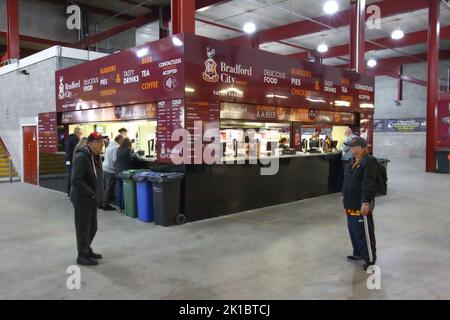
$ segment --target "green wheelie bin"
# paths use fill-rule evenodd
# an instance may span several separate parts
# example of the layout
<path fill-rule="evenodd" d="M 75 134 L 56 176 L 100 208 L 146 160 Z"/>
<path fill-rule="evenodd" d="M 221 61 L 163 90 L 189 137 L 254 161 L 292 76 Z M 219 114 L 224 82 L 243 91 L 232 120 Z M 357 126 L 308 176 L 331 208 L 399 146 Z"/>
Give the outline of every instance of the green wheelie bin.
<path fill-rule="evenodd" d="M 125 215 L 129 217 L 136 218 L 138 217 L 137 202 L 136 187 L 136 183 L 132 179 L 135 174 L 140 173 L 145 170 L 140 170 L 130 169 L 132 170 L 127 170 L 121 173 L 120 176 L 123 180 L 124 203 Z"/>

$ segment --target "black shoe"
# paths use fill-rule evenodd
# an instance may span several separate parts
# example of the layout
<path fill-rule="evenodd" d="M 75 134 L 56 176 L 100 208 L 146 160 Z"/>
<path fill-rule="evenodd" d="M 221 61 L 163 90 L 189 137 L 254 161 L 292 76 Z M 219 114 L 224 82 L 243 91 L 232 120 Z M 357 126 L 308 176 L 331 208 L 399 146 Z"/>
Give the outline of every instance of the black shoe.
<path fill-rule="evenodd" d="M 97 254 L 92 251 L 89 253 L 89 257 L 92 259 L 94 259 L 98 260 L 103 258 L 104 257 L 100 254 Z"/>
<path fill-rule="evenodd" d="M 106 205 L 104 205 L 102 209 L 104 211 L 115 211 L 116 209 L 110 205 L 108 204 Z"/>
<path fill-rule="evenodd" d="M 366 262 L 363 266 L 364 271 L 368 271 L 366 270 L 370 267 L 369 266 L 375 265 L 375 262 Z"/>
<path fill-rule="evenodd" d="M 347 256 L 347 260 L 351 262 L 360 263 L 365 262 L 365 261 L 362 257 L 353 255 L 349 256 Z"/>
<path fill-rule="evenodd" d="M 77 263 L 78 265 L 87 266 L 94 266 L 98 265 L 98 262 L 94 260 L 89 257 L 78 257 L 77 259 Z"/>

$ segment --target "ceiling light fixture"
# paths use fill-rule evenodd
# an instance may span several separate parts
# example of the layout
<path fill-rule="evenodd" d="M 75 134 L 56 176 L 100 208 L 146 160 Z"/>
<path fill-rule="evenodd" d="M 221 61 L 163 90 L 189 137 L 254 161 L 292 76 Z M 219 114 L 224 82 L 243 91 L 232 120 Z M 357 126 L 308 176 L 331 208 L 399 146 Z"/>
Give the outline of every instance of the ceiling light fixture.
<path fill-rule="evenodd" d="M 329 0 L 331 1 L 328 1 L 324 4 L 323 9 L 326 14 L 330 15 L 334 14 L 338 11 L 339 7 L 338 2 L 334 0 Z"/>
<path fill-rule="evenodd" d="M 367 66 L 371 68 L 373 68 L 377 65 L 377 61 L 374 59 L 372 58 L 367 61 Z"/>
<path fill-rule="evenodd" d="M 256 30 L 256 26 L 253 22 L 249 21 L 250 22 L 246 22 L 243 27 L 243 31 L 248 34 L 251 34 L 255 32 Z"/>
<path fill-rule="evenodd" d="M 321 53 L 324 53 L 328 51 L 328 46 L 324 43 L 320 44 L 317 48 L 317 51 Z"/>
<path fill-rule="evenodd" d="M 404 32 L 399 28 L 398 28 L 392 32 L 391 37 L 391 38 L 395 40 L 399 40 L 403 38 L 404 36 Z"/>

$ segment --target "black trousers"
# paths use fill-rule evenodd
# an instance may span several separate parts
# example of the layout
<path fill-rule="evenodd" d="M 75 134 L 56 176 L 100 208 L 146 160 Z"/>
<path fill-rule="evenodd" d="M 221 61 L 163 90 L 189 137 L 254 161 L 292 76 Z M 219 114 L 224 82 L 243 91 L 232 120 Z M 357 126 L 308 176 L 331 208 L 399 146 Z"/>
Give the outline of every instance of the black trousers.
<path fill-rule="evenodd" d="M 68 165 L 67 167 L 68 171 L 68 179 L 67 192 L 68 196 L 70 196 L 71 184 L 72 169 L 72 165 Z"/>
<path fill-rule="evenodd" d="M 111 173 L 105 171 L 104 174 L 105 187 L 104 192 L 104 200 L 103 205 L 104 207 L 112 203 L 115 197 L 115 192 L 116 178 L 115 174 Z"/>
<path fill-rule="evenodd" d="M 97 231 L 97 207 L 90 207 L 77 204 L 73 204 L 75 211 L 75 219 L 76 237 L 77 243 L 78 257 L 89 257 L 89 253 L 92 251 L 91 246 L 92 243 Z"/>
<path fill-rule="evenodd" d="M 348 227 L 353 248 L 353 255 L 361 257 L 367 262 L 371 262 L 375 263 L 377 258 L 376 253 L 376 244 L 374 222 L 372 214 L 367 216 L 367 225 L 365 225 L 363 216 L 353 216 L 347 215 Z"/>

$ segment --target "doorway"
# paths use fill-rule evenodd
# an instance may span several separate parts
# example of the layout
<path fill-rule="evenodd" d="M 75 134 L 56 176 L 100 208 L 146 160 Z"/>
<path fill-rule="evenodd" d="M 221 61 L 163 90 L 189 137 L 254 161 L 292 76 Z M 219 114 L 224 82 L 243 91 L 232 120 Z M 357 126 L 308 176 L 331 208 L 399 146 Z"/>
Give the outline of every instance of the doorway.
<path fill-rule="evenodd" d="M 23 126 L 23 170 L 24 170 L 23 174 L 24 182 L 36 185 L 38 184 L 37 177 L 37 126 Z"/>

